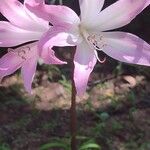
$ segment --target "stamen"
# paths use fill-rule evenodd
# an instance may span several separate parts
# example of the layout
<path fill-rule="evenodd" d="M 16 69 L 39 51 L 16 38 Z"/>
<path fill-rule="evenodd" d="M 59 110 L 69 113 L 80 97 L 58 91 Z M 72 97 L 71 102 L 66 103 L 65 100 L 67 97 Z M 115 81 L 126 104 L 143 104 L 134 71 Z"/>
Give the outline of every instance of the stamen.
<path fill-rule="evenodd" d="M 26 51 L 22 49 L 23 50 L 18 51 L 18 57 L 19 55 L 22 59 L 26 60 L 25 54 L 26 56 Z"/>
<path fill-rule="evenodd" d="M 93 35 L 89 35 L 87 38 L 87 40 L 90 44 L 91 45 L 93 46 L 95 50 L 102 51 L 105 46 L 106 46 L 106 42 L 104 40 L 102 35 L 98 35 L 94 34 Z"/>
<path fill-rule="evenodd" d="M 16 54 L 24 60 L 26 60 L 30 51 L 31 50 L 29 46 L 25 47 L 22 47 L 22 49 L 13 49 L 9 48 L 8 51 L 9 52 L 15 53 Z"/>
<path fill-rule="evenodd" d="M 15 50 L 11 48 L 8 48 L 8 53 L 11 52 L 15 53 Z"/>
<path fill-rule="evenodd" d="M 105 56 L 103 60 L 102 61 L 99 57 L 97 51 L 103 51 L 103 48 L 108 45 L 106 43 L 104 40 L 102 35 L 98 35 L 94 34 L 93 35 L 89 35 L 87 38 L 87 40 L 91 46 L 92 45 L 94 48 L 94 52 L 97 59 L 100 63 L 104 63 L 106 61 L 106 57 Z"/>

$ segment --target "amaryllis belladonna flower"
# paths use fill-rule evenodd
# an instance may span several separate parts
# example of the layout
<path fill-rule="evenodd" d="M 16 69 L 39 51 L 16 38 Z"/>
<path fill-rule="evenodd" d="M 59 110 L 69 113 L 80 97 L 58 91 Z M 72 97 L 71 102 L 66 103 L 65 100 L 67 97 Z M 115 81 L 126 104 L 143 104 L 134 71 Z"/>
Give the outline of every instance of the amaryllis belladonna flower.
<path fill-rule="evenodd" d="M 77 46 L 76 51 L 74 58 L 74 63 L 75 67 L 74 72 L 74 79 L 78 96 L 81 95 L 85 92 L 89 76 L 93 69 L 97 61 L 104 62 L 98 56 L 97 52 L 102 51 L 111 57 L 120 61 L 128 63 L 150 66 L 150 45 L 135 35 L 129 33 L 117 31 L 112 32 L 111 30 L 127 25 L 129 23 L 141 12 L 150 4 L 150 0 L 119 0 L 113 4 L 103 10 L 102 10 L 105 0 L 79 0 L 80 8 L 81 13 L 80 18 L 74 12 L 68 8 L 68 10 L 64 9 L 60 11 L 54 8 L 52 9 L 48 5 L 44 4 L 44 0 L 41 0 L 39 4 L 37 1 L 36 5 L 27 5 L 28 9 L 33 12 L 38 16 L 42 18 L 55 24 L 56 28 L 50 29 L 49 33 L 47 33 L 41 42 L 40 46 L 44 49 L 49 45 L 60 46 L 56 43 L 62 39 L 63 39 L 64 33 L 68 33 L 68 37 L 65 43 L 61 42 L 64 47 L 66 43 L 73 43 Z M 64 24 L 68 24 L 69 29 L 64 30 L 57 26 L 64 26 Z M 57 39 L 53 40 L 53 35 L 57 35 Z M 51 17 L 54 11 L 56 18 Z M 61 33 L 60 31 L 64 31 Z M 49 35 L 49 41 L 48 37 Z"/>
<path fill-rule="evenodd" d="M 0 47 L 10 47 L 16 46 L 30 41 L 34 41 L 41 40 L 44 33 L 45 35 L 48 30 L 49 30 L 50 26 L 49 27 L 49 22 L 44 20 L 37 17 L 24 5 L 17 0 L 0 0 L 0 11 L 3 16 L 5 16 L 8 21 L 0 21 Z M 62 64 L 66 63 L 62 61 L 55 57 L 54 52 L 51 48 L 52 47 L 48 47 L 44 52 L 42 56 L 39 53 L 38 42 L 34 42 L 14 49 L 10 48 L 9 48 L 8 53 L 3 56 L 0 60 L 0 79 L 15 72 L 17 69 L 21 68 L 21 72 L 24 82 L 25 87 L 28 92 L 31 92 L 31 86 L 34 75 L 39 57 L 41 57 L 45 63 L 48 64 Z M 32 5 L 31 4 L 35 3 L 35 0 L 25 0 L 24 3 L 28 4 Z"/>

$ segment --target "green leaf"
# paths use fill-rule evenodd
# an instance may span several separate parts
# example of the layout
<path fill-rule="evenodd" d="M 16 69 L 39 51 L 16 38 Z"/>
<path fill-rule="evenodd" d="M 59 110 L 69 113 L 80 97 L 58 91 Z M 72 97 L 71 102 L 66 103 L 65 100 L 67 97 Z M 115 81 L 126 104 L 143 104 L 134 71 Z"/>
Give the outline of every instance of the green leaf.
<path fill-rule="evenodd" d="M 54 143 L 49 143 L 45 144 L 40 147 L 40 150 L 49 150 L 49 148 L 63 148 L 64 150 L 68 150 L 68 147 L 67 149 L 68 146 L 65 146 L 67 145 L 59 142 L 52 142 Z"/>
<path fill-rule="evenodd" d="M 78 149 L 81 150 L 92 150 L 90 149 L 97 150 L 101 150 L 101 148 L 98 144 L 92 143 L 86 143 L 88 144 L 84 144 Z"/>

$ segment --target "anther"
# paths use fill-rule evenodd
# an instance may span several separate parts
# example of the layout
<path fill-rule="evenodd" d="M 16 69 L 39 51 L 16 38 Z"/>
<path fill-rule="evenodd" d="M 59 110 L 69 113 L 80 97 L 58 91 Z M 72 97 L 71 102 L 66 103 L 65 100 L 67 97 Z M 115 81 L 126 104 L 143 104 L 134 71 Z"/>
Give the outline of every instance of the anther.
<path fill-rule="evenodd" d="M 26 48 L 29 52 L 31 50 L 29 46 L 26 47 Z"/>
<path fill-rule="evenodd" d="M 103 40 L 103 36 L 102 35 L 98 35 L 92 34 L 94 35 L 89 35 L 87 38 L 88 42 L 93 46 L 95 50 L 102 51 L 103 49 L 106 45 L 105 41 Z"/>
<path fill-rule="evenodd" d="M 104 63 L 106 61 L 106 57 L 105 57 L 101 60 L 98 55 L 97 51 L 103 51 L 103 49 L 106 45 L 107 47 L 107 45 L 104 40 L 103 38 L 105 38 L 101 35 L 92 34 L 94 35 L 89 35 L 87 38 L 88 43 L 93 46 L 94 50 L 95 56 L 100 63 Z"/>
<path fill-rule="evenodd" d="M 15 53 L 15 50 L 11 48 L 8 48 L 8 52 L 12 52 Z"/>
<path fill-rule="evenodd" d="M 28 59 L 27 58 L 27 55 L 31 50 L 29 46 L 25 47 L 21 48 L 23 49 L 14 49 L 10 48 L 9 47 L 8 52 L 16 54 L 24 60 Z"/>
<path fill-rule="evenodd" d="M 18 57 L 19 55 L 22 59 L 26 60 L 25 54 L 26 56 L 26 51 L 25 50 L 21 50 L 19 51 L 18 52 Z"/>

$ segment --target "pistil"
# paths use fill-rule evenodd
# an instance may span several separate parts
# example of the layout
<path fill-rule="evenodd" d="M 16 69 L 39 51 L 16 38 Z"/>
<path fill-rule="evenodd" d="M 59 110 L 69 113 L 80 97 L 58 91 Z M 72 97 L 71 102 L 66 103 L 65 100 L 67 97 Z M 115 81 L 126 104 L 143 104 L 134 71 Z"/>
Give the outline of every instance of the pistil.
<path fill-rule="evenodd" d="M 105 57 L 101 60 L 98 55 L 98 52 L 96 51 L 103 51 L 104 47 L 108 45 L 106 43 L 103 36 L 101 35 L 93 34 L 89 34 L 84 28 L 80 26 L 80 30 L 81 34 L 86 41 L 89 46 L 94 49 L 94 52 L 95 56 L 100 63 L 104 63 L 106 61 L 106 57 Z"/>

